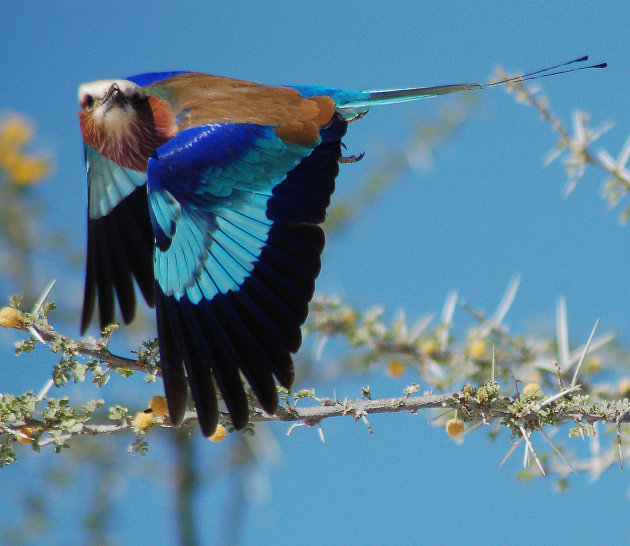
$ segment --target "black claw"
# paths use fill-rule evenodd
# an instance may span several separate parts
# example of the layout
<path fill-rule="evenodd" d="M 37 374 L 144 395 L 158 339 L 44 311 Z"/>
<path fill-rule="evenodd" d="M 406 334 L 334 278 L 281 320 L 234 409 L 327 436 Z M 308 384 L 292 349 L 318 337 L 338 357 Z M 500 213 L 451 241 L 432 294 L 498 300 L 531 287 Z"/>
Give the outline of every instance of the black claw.
<path fill-rule="evenodd" d="M 363 110 L 365 111 L 360 112 L 354 116 L 346 120 L 348 123 L 362 119 L 368 112 L 368 110 Z"/>
<path fill-rule="evenodd" d="M 362 160 L 365 155 L 365 152 L 363 152 L 358 155 L 343 156 L 339 158 L 338 162 L 341 164 L 351 163 L 355 163 L 361 160 Z"/>

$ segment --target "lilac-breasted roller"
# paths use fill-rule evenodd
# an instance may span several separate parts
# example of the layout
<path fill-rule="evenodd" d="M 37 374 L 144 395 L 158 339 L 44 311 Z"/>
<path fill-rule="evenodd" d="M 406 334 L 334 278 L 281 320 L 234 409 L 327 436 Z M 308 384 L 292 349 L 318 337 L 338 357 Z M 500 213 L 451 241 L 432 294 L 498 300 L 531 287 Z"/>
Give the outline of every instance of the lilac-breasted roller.
<path fill-rule="evenodd" d="M 272 413 L 278 408 L 277 382 L 290 389 L 295 375 L 291 356 L 301 345 L 301 326 L 306 319 L 325 241 L 321 224 L 334 189 L 346 126 L 374 105 L 413 100 L 497 85 L 462 84 L 420 88 L 355 92 L 315 86 L 280 87 L 193 72 L 163 72 L 84 84 L 79 88 L 80 118 L 88 180 L 88 244 L 82 331 L 89 326 L 97 300 L 101 327 L 114 321 L 116 299 L 125 324 L 133 319 L 136 306 L 134 280 L 147 303 L 156 308 L 161 365 L 170 418 L 177 425 L 184 417 L 190 385 L 202 432 L 208 436 L 214 432 L 219 418 L 215 381 L 235 428 L 242 429 L 249 421 L 249 405 L 242 378 L 246 379 L 264 411 Z M 550 69 L 518 78 L 527 79 Z"/>

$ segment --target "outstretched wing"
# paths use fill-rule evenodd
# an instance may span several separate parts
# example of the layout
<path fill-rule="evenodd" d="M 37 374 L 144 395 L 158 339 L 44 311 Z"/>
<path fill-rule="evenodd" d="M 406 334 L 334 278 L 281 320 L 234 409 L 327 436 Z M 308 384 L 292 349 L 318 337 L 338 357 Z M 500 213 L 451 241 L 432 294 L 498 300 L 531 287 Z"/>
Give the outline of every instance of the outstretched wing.
<path fill-rule="evenodd" d="M 148 162 L 149 207 L 156 239 L 154 267 L 160 349 L 164 382 L 171 417 L 176 423 L 182 420 L 187 401 L 186 374 L 204 435 L 211 435 L 217 426 L 218 412 L 213 376 L 237 428 L 245 427 L 249 419 L 249 407 L 240 373 L 244 375 L 265 411 L 274 412 L 278 404 L 274 375 L 285 387 L 292 385 L 294 374 L 291 356 L 301 345 L 300 325 L 305 321 L 319 270 L 325 235 L 316 224 L 323 221 L 334 185 L 346 122 L 336 116 L 329 126 L 320 130 L 321 139 L 310 146 L 283 141 L 272 127 L 250 124 L 211 124 L 184 130 L 157 150 Z"/>
<path fill-rule="evenodd" d="M 133 319 L 136 304 L 133 279 L 135 279 L 147 303 L 152 306 L 154 302 L 154 286 L 152 266 L 153 232 L 148 211 L 146 187 L 146 173 L 123 168 L 86 145 L 85 156 L 88 184 L 88 242 L 84 300 L 80 331 L 85 332 L 91 320 L 96 299 L 98 299 L 99 317 L 101 328 L 115 320 L 115 298 L 119 303 L 123 320 L 127 323 Z"/>
<path fill-rule="evenodd" d="M 102 328 L 115 320 L 116 309 L 115 302 L 118 301 L 123 321 L 128 324 L 134 317 L 136 305 L 135 292 L 133 284 L 134 278 L 149 307 L 154 305 L 154 284 L 152 262 L 154 236 L 148 209 L 146 181 L 146 173 L 127 169 L 104 157 L 91 147 L 84 145 L 88 187 L 88 239 L 84 298 L 80 332 L 85 332 L 91 321 L 95 305 L 98 300 L 99 323 Z M 146 86 L 184 72 L 170 72 L 142 74 L 126 78 L 141 86 Z"/>

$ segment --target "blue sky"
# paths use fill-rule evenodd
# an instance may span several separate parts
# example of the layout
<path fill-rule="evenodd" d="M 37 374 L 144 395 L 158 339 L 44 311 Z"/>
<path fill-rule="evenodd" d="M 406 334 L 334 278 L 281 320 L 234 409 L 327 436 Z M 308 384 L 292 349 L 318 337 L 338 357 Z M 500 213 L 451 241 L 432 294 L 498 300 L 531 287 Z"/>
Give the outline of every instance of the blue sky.
<path fill-rule="evenodd" d="M 554 111 L 568 124 L 573 109 L 587 110 L 594 126 L 612 119 L 616 126 L 598 142 L 615 157 L 630 131 L 627 85 L 630 62 L 627 34 L 630 6 L 625 0 L 591 3 L 560 2 L 544 3 L 357 1 L 329 2 L 107 2 L 7 3 L 0 21 L 1 108 L 27 115 L 38 127 L 37 143 L 56 157 L 56 174 L 41 187 L 41 195 L 50 205 L 49 226 L 72 233 L 75 248 L 83 249 L 86 200 L 75 91 L 81 82 L 161 70 L 197 70 L 269 83 L 322 84 L 351 90 L 486 81 L 497 64 L 511 71 L 532 70 L 588 53 L 594 62 L 608 61 L 610 67 L 541 81 Z M 598 316 L 601 331 L 615 331 L 626 345 L 630 337 L 629 232 L 600 197 L 603 175 L 590 171 L 569 198 L 562 197 L 566 176 L 559 162 L 544 168 L 543 159 L 556 140 L 532 109 L 521 106 L 499 89 L 479 93 L 479 103 L 470 120 L 437 153 L 429 171 L 409 170 L 402 181 L 327 247 L 317 291 L 340 295 L 361 308 L 380 302 L 392 313 L 403 307 L 410 318 L 439 311 L 448 291 L 455 288 L 472 305 L 492 311 L 512 276 L 522 274 L 522 286 L 507 321 L 517 332 L 535 332 L 553 327 L 556 298 L 566 296 L 571 338 L 582 344 Z M 515 456 L 499 473 L 496 468 L 510 446 L 505 434 L 492 446 L 482 432 L 470 434 L 462 446 L 450 442 L 443 430 L 429 426 L 425 416 L 374 416 L 375 437 L 370 438 L 362 425 L 339 419 L 326 425 L 327 449 L 322 446 L 314 430 L 298 429 L 287 439 L 284 425 L 272 426 L 280 456 L 267 472 L 254 475 L 266 494 L 248 507 L 242 536 L 246 544 L 341 542 L 352 544 L 405 540 L 411 542 L 605 543 L 628 535 L 628 475 L 612 468 L 594 485 L 581 475 L 567 495 L 554 494 L 552 479 L 525 485 L 514 480 L 521 456 Z M 168 484 L 145 475 L 159 461 L 174 457 L 168 445 L 154 440 L 149 457 L 132 459 L 122 447 L 113 453 L 114 465 L 130 478 L 119 490 L 118 537 L 124 542 L 140 535 L 159 544 L 172 538 Z M 378 108 L 351 127 L 345 141 L 351 153 L 367 152 L 361 164 L 343 166 L 337 182 L 340 194 L 351 190 L 391 151 L 404 146 L 415 123 L 431 116 L 449 99 Z M 221 525 L 230 485 L 221 476 L 220 451 L 229 447 L 195 443 L 199 467 L 218 477 L 219 486 L 204 489 L 197 504 L 199 528 L 210 542 Z M 49 373 L 50 358 L 12 360 L 10 333 L 0 331 L 1 362 L 0 393 L 39 388 Z M 17 500 L 0 515 L 0 523 L 18 518 L 20 491 L 53 455 L 27 458 L 0 473 L 0 486 Z M 359 386 L 369 382 L 382 396 L 393 396 L 416 377 L 391 380 L 381 374 L 318 386 L 318 394 L 358 397 Z M 59 279 L 61 301 L 78 308 L 83 274 L 78 271 Z M 93 396 L 116 397 L 116 387 L 130 396 L 129 388 L 119 381 Z M 147 400 L 160 389 L 137 384 L 137 396 Z M 69 538 L 51 534 L 51 544 Z M 149 515 L 135 512 L 150 503 Z M 606 521 L 604 529 L 591 522 Z"/>

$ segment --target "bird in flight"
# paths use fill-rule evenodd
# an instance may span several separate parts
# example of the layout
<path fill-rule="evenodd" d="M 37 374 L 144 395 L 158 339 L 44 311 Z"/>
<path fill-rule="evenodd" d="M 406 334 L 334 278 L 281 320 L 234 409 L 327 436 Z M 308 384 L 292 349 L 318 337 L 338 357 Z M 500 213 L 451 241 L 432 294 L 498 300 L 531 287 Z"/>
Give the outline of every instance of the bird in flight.
<path fill-rule="evenodd" d="M 492 84 L 461 84 L 377 91 L 347 91 L 319 86 L 273 86 L 195 72 L 162 72 L 85 83 L 78 88 L 80 128 L 84 144 L 88 191 L 88 236 L 85 286 L 81 331 L 86 332 L 97 305 L 101 328 L 116 320 L 116 300 L 124 323 L 132 321 L 136 306 L 134 280 L 147 304 L 156 308 L 161 367 L 170 418 L 175 425 L 181 423 L 187 407 L 189 386 L 203 435 L 212 436 L 219 419 L 217 387 L 236 430 L 249 423 L 250 407 L 243 380 L 249 384 L 263 410 L 273 414 L 279 405 L 276 382 L 289 389 L 295 380 L 291 354 L 301 346 L 301 326 L 306 319 L 325 242 L 321 227 L 342 159 L 342 139 L 349 123 L 361 117 L 371 106 L 414 100 L 479 89 L 588 68 L 602 68 L 605 64 L 564 68 L 588 60 L 583 58 Z"/>

